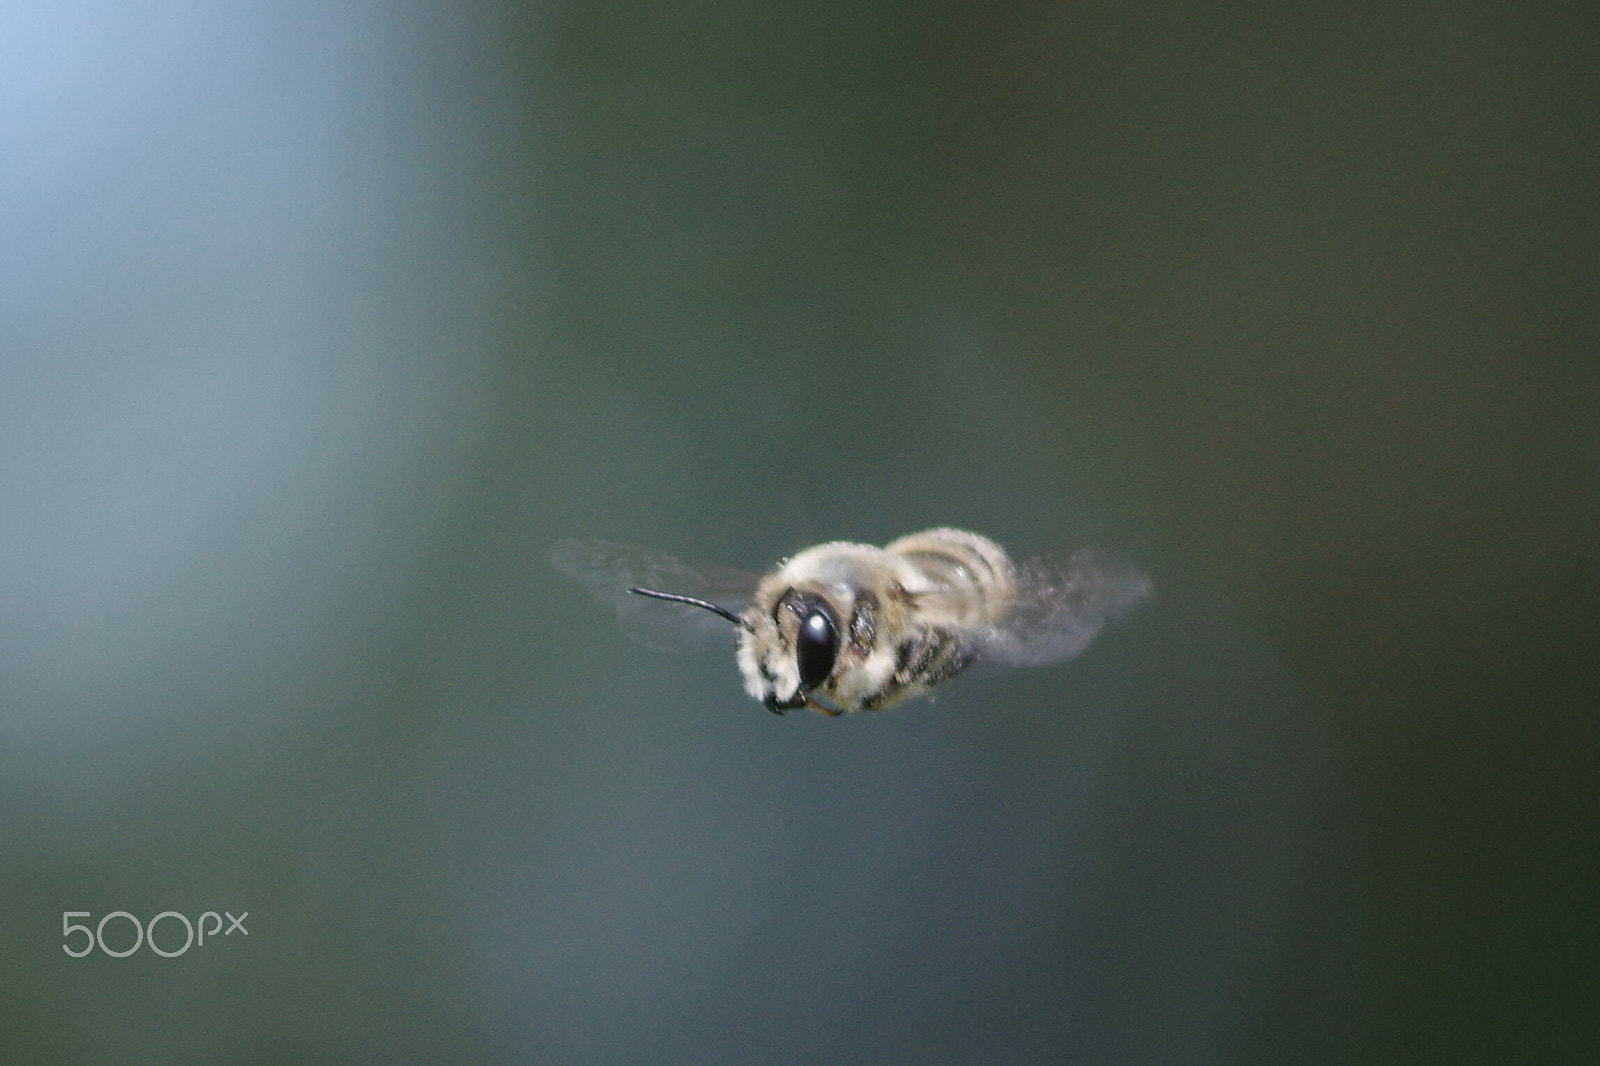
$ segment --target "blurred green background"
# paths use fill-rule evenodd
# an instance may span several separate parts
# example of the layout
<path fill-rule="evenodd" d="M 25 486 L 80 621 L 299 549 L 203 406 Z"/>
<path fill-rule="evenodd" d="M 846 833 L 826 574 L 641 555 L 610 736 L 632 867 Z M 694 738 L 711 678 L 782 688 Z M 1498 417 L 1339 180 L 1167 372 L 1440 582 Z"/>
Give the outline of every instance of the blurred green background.
<path fill-rule="evenodd" d="M 1592 1062 L 1600 1052 L 1600 269 L 1600 20 L 1588 5 L 499 4 L 85 3 L 0 6 L 0 1041 L 12 1062 Z M 1071 666 L 966 677 L 931 702 L 849 719 L 768 715 L 742 694 L 731 655 L 668 657 L 625 642 L 602 611 L 543 564 L 548 543 L 569 535 L 637 542 L 753 570 L 818 539 L 884 540 L 939 523 L 977 528 L 1023 555 L 1096 543 L 1146 568 L 1159 595 Z M 67 956 L 61 914 L 249 912 L 240 932 L 182 953 Z M 113 951 L 134 935 L 120 918 L 104 928 Z"/>

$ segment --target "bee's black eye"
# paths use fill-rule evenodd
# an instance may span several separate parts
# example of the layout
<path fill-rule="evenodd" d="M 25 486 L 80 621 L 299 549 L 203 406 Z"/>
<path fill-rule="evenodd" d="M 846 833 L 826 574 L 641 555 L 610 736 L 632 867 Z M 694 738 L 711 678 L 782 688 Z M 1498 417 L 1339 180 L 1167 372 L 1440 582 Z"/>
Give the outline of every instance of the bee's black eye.
<path fill-rule="evenodd" d="M 838 646 L 837 630 L 827 611 L 814 606 L 802 618 L 797 637 L 797 657 L 801 689 L 810 690 L 826 680 L 834 665 Z"/>

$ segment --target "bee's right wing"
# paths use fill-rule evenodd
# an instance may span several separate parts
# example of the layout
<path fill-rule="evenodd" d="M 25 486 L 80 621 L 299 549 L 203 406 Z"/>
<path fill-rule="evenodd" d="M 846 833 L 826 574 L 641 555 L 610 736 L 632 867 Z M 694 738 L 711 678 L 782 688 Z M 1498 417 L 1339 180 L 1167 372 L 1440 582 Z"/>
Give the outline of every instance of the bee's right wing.
<path fill-rule="evenodd" d="M 979 655 L 985 660 L 1017 666 L 1038 666 L 1075 657 L 1087 649 L 1103 626 L 1152 594 L 1154 585 L 1141 571 L 1096 548 L 1083 548 L 1063 561 L 1047 556 L 1030 559 L 1017 567 L 1015 597 L 1005 625 L 989 634 Z"/>
<path fill-rule="evenodd" d="M 631 594 L 630 586 L 703 599 L 737 613 L 745 607 L 757 583 L 758 575 L 709 564 L 687 563 L 671 555 L 640 546 L 585 539 L 568 539 L 555 543 L 546 556 L 557 571 L 584 586 L 598 601 L 614 610 L 623 633 L 647 646 L 671 652 L 732 645 L 737 628 L 724 618 L 702 608 Z"/>

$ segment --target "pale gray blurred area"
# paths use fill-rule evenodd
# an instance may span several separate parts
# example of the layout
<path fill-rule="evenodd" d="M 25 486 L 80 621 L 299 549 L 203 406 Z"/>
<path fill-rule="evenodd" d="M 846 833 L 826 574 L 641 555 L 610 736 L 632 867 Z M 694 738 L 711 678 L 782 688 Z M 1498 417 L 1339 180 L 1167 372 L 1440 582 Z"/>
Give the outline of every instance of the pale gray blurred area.
<path fill-rule="evenodd" d="M 1600 158 L 1596 15 L 1578 5 L 1272 5 L 88 3 L 0 3 L 0 1053 L 21 1063 L 883 1063 L 1591 1062 L 1600 1051 L 1600 655 Z M 978 671 L 883 715 L 773 717 L 743 694 L 731 649 L 672 656 L 627 641 L 610 614 L 544 562 L 558 538 L 603 537 L 754 571 L 819 540 L 884 541 L 938 524 L 979 530 L 1021 557 L 1094 545 L 1150 574 L 1156 592 L 1069 665 Z M 249 911 L 248 930 L 166 957 L 63 953 L 62 913 Z"/>

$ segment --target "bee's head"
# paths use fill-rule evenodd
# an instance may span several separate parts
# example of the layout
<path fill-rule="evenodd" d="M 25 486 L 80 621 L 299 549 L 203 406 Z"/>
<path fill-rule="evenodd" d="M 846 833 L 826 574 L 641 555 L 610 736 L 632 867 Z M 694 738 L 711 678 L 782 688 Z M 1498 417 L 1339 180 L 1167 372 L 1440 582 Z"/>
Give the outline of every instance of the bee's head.
<path fill-rule="evenodd" d="M 738 661 L 749 693 L 775 714 L 814 703 L 813 693 L 826 692 L 838 663 L 842 641 L 839 609 L 823 593 L 812 590 L 789 587 L 773 600 L 769 611 L 752 607 L 744 620 L 746 629 L 740 634 Z"/>

